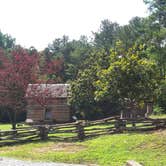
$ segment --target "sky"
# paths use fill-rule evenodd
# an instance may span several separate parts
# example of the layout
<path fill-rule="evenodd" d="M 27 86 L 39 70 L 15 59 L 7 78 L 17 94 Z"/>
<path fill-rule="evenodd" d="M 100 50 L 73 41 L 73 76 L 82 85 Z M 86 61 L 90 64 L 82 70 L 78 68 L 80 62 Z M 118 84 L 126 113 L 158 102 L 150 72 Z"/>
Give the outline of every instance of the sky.
<path fill-rule="evenodd" d="M 121 25 L 127 24 L 132 17 L 137 16 L 144 17 L 148 15 L 147 8 L 143 2 L 143 0 L 0 0 L 0 29 L 2 33 L 9 34 L 16 39 L 16 43 L 28 48 L 31 46 L 33 46 L 39 50 L 43 49 L 56 38 L 59 38 L 66 34 L 71 39 L 78 39 L 82 35 L 92 36 L 92 32 L 98 31 L 100 26 L 101 21 L 105 19 L 109 19 L 110 21 L 119 23 Z"/>

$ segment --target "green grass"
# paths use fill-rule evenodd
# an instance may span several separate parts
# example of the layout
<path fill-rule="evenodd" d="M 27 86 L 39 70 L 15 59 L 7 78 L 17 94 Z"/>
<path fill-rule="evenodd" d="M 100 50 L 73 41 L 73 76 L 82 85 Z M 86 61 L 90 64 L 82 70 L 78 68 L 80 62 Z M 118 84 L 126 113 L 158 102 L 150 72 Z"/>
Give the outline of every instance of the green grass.
<path fill-rule="evenodd" d="M 30 160 L 34 160 L 59 162 L 74 163 L 79 163 L 86 164 L 91 163 L 98 164 L 102 166 L 119 166 L 124 165 L 127 160 L 135 160 L 141 163 L 146 166 L 162 166 L 166 165 L 166 131 L 160 131 L 162 132 L 149 133 L 137 134 L 139 133 L 129 134 L 119 134 L 103 136 L 82 142 L 76 142 L 70 143 L 60 142 L 62 143 L 48 141 L 46 142 L 29 143 L 22 145 L 1 147 L 0 152 L 0 156 L 14 157 L 15 158 Z"/>
<path fill-rule="evenodd" d="M 5 146 L 0 148 L 0 156 L 5 156 L 10 157 L 27 160 L 43 161 L 62 162 L 70 163 L 93 164 L 97 164 L 101 166 L 121 166 L 125 164 L 127 160 L 133 160 L 137 161 L 141 163 L 145 166 L 162 166 L 166 165 L 166 129 L 161 131 L 145 133 L 129 133 L 101 136 L 97 138 L 86 140 L 82 142 L 72 142 L 68 143 L 64 142 L 48 141 L 43 142 L 41 141 L 11 146 Z M 74 135 L 73 133 L 57 133 L 49 135 L 69 137 Z M 97 126 L 86 127 L 86 129 L 95 128 L 107 128 L 107 125 L 95 125 Z M 8 124 L 4 125 L 0 125 L 0 129 L 5 130 L 12 127 Z M 166 118 L 166 116 L 153 116 L 153 118 Z"/>
<path fill-rule="evenodd" d="M 0 130 L 11 130 L 12 127 L 11 124 L 0 124 Z"/>
<path fill-rule="evenodd" d="M 166 118 L 166 114 L 161 114 L 159 115 L 151 115 L 150 118 L 156 119 L 160 118 L 158 119 L 165 118 Z"/>
<path fill-rule="evenodd" d="M 8 123 L 0 123 L 0 130 L 11 130 L 12 129 L 12 125 Z M 22 127 L 28 127 L 30 126 L 23 124 L 25 125 L 21 126 Z M 20 128 L 18 126 L 19 122 L 16 126 L 16 128 Z"/>

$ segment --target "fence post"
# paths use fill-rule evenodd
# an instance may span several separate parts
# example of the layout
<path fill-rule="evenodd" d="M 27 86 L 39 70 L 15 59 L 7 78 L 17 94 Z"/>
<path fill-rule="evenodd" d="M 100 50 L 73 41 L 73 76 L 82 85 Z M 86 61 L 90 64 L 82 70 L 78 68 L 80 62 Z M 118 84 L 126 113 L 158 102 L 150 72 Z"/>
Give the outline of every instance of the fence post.
<path fill-rule="evenodd" d="M 115 127 L 117 132 L 123 132 L 126 128 L 126 122 L 121 119 L 117 119 L 115 122 Z"/>
<path fill-rule="evenodd" d="M 132 121 L 132 128 L 135 129 L 136 129 L 136 126 L 135 121 Z"/>
<path fill-rule="evenodd" d="M 115 128 L 117 132 L 120 132 L 120 119 L 116 119 L 115 124 Z"/>
<path fill-rule="evenodd" d="M 77 123 L 77 135 L 79 140 L 84 140 L 85 136 L 83 123 L 79 121 Z"/>
<path fill-rule="evenodd" d="M 39 131 L 39 135 L 41 140 L 47 140 L 48 138 L 48 129 L 49 131 L 48 127 L 44 126 L 40 126 L 38 127 Z"/>
<path fill-rule="evenodd" d="M 16 137 L 17 135 L 17 130 L 15 128 L 13 136 Z"/>
<path fill-rule="evenodd" d="M 163 127 L 162 123 L 160 121 L 156 121 L 155 124 L 156 129 L 159 129 Z"/>
<path fill-rule="evenodd" d="M 126 130 L 126 125 L 127 121 L 126 120 L 122 120 L 122 130 Z"/>

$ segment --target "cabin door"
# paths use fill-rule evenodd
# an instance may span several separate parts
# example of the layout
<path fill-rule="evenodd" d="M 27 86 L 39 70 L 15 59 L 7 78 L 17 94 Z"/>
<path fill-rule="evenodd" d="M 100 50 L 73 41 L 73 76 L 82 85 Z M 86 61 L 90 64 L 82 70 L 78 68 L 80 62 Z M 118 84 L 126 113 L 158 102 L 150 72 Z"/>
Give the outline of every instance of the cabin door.
<path fill-rule="evenodd" d="M 50 108 L 46 108 L 45 111 L 45 120 L 50 121 L 52 120 L 52 112 Z"/>

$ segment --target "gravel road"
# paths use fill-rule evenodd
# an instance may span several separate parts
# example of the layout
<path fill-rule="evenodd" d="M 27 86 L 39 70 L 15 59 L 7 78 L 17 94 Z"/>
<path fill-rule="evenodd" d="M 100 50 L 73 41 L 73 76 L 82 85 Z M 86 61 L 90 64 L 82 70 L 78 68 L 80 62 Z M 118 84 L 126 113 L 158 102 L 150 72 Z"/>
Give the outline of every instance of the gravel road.
<path fill-rule="evenodd" d="M 4 158 L 0 157 L 0 166 L 84 166 L 86 165 L 72 164 L 59 163 L 47 162 L 35 162 L 27 161 L 17 160 L 9 158 Z"/>

